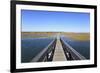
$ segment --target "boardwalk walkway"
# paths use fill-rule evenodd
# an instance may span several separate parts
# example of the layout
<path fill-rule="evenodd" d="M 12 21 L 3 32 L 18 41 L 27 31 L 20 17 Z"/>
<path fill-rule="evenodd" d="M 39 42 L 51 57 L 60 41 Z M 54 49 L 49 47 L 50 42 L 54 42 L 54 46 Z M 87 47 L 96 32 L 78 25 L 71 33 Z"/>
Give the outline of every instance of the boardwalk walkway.
<path fill-rule="evenodd" d="M 64 52 L 64 51 L 61 44 L 59 37 L 59 36 L 58 34 L 57 39 L 55 50 L 54 54 L 53 61 L 66 61 L 67 60 L 65 55 Z"/>

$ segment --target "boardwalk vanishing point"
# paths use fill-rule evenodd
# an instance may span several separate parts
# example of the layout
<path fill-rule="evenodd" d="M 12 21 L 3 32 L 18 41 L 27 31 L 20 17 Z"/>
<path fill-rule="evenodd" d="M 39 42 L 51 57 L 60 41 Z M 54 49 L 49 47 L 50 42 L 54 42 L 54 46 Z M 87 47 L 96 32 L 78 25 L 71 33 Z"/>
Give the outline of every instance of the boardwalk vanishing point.
<path fill-rule="evenodd" d="M 45 50 L 43 50 L 36 56 L 34 56 L 36 57 L 32 59 L 31 62 L 39 62 L 52 61 L 62 61 L 75 60 L 85 60 L 86 58 L 79 53 L 66 42 L 65 43 L 65 39 L 64 41 L 60 36 L 60 34 L 57 34 L 56 38 L 46 47 L 43 49 Z"/>
<path fill-rule="evenodd" d="M 53 61 L 66 61 L 67 60 L 65 55 L 64 52 L 64 51 L 61 44 L 60 39 L 61 38 L 57 37 L 56 45 L 54 54 Z"/>

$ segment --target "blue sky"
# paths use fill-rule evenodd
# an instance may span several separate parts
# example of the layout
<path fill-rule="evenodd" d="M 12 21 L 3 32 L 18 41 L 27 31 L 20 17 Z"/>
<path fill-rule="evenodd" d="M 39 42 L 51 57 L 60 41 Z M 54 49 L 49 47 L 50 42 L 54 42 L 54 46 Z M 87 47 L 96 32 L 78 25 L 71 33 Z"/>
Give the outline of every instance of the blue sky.
<path fill-rule="evenodd" d="M 29 10 L 21 10 L 21 22 L 22 32 L 89 32 L 90 30 L 90 14 L 88 13 L 84 13 L 80 12 L 82 13 L 76 12 L 61 12 L 45 11 Z"/>

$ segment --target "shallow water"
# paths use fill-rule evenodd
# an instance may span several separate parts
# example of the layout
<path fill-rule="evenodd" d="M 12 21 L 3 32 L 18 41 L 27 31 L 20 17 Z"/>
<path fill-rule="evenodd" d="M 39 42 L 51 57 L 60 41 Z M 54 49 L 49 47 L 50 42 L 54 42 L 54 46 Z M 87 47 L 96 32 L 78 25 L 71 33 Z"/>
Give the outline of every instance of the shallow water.
<path fill-rule="evenodd" d="M 26 63 L 24 62 L 29 62 L 39 53 L 54 39 L 50 38 L 34 38 L 36 39 L 32 38 L 27 38 L 29 39 L 22 39 L 21 42 L 21 62 L 24 63 L 22 62 Z"/>
<path fill-rule="evenodd" d="M 85 41 L 80 41 L 76 40 L 78 41 L 67 38 L 64 38 L 64 37 L 62 38 L 73 48 L 79 53 L 85 57 L 86 59 L 90 59 L 90 41 L 89 40 Z"/>

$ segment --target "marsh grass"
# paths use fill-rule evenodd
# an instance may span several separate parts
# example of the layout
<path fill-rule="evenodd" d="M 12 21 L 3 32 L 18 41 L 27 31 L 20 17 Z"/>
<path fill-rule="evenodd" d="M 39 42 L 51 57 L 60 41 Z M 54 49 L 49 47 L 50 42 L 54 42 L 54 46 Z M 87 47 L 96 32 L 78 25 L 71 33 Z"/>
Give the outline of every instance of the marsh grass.
<path fill-rule="evenodd" d="M 88 33 L 64 33 L 61 35 L 65 35 L 64 36 L 72 39 L 75 40 L 83 41 L 90 40 L 90 34 Z"/>
<path fill-rule="evenodd" d="M 90 33 L 80 33 L 66 32 L 21 32 L 21 37 L 24 38 L 44 38 L 53 37 L 57 37 L 57 34 L 60 34 L 61 37 L 62 35 L 71 39 L 76 40 L 83 41 L 90 40 Z"/>

